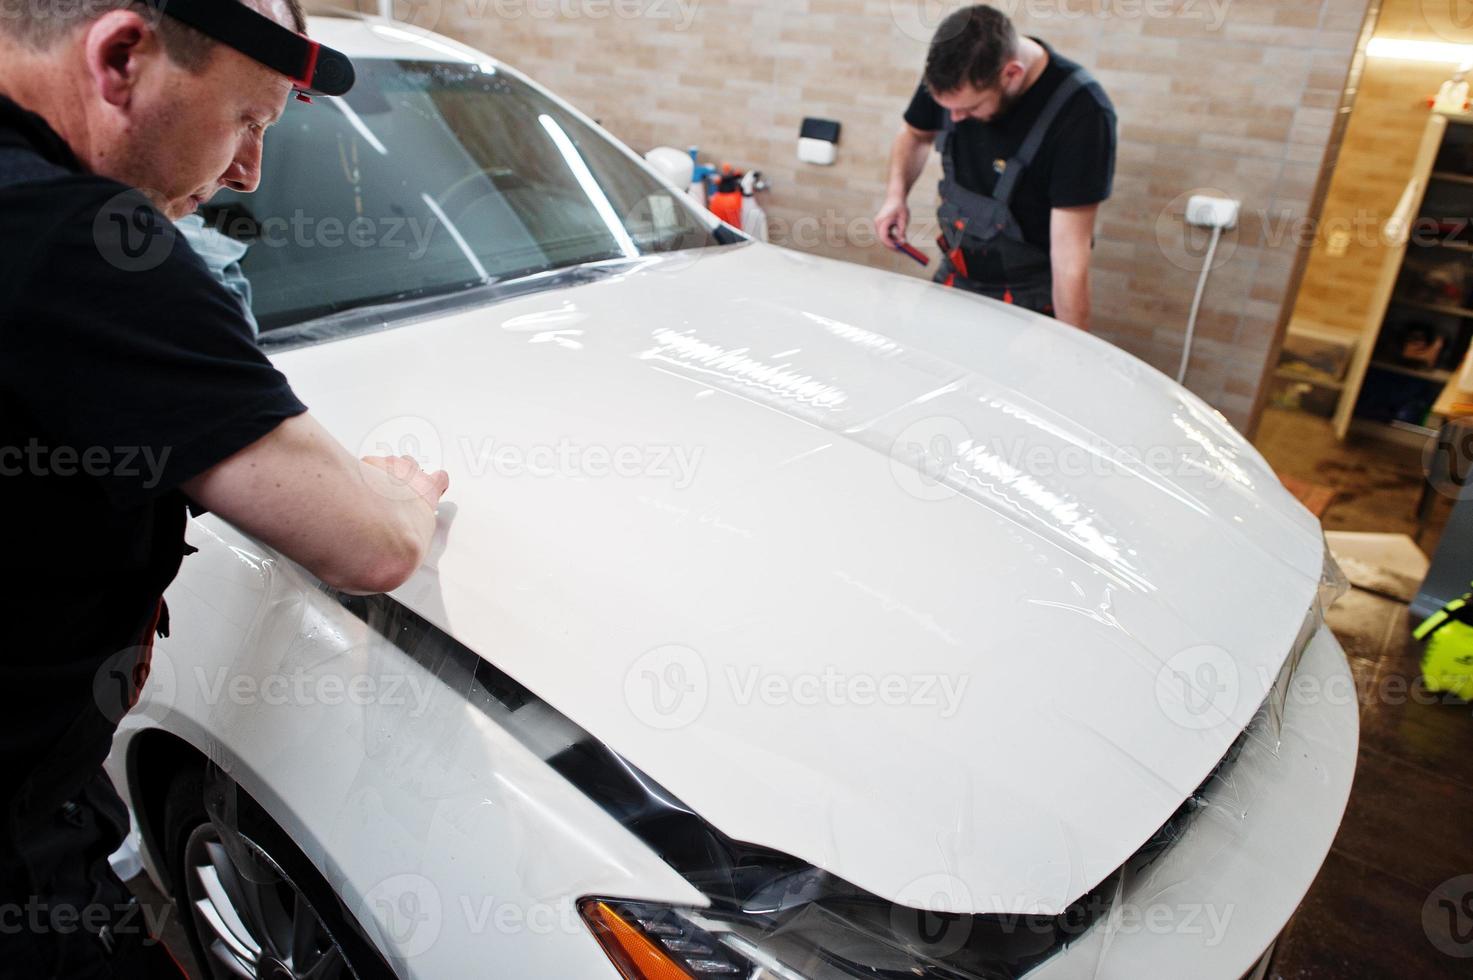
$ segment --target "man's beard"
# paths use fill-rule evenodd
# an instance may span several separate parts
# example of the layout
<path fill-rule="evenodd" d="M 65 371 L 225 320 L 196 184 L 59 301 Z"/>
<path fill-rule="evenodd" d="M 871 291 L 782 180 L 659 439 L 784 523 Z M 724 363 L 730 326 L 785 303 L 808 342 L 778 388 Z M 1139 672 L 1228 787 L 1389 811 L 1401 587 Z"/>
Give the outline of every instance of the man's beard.
<path fill-rule="evenodd" d="M 1004 119 L 1020 100 L 1020 95 L 999 91 L 998 102 L 998 108 L 987 121 L 995 122 Z"/>

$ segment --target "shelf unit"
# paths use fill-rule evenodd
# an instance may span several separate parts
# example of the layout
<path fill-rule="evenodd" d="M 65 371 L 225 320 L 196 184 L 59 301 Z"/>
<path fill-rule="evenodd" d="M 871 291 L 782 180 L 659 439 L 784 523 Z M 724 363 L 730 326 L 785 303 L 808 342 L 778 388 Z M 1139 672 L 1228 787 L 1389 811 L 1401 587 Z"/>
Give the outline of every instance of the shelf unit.
<path fill-rule="evenodd" d="M 1333 422 L 1341 439 L 1351 432 L 1402 443 L 1421 444 L 1435 434 L 1441 421 L 1431 410 L 1466 356 L 1473 333 L 1473 242 L 1450 237 L 1436 242 L 1411 242 L 1411 230 L 1431 216 L 1473 216 L 1473 114 L 1449 115 L 1431 114 L 1420 145 L 1414 175 L 1386 231 L 1390 244 L 1367 320 L 1341 390 Z M 1462 294 L 1462 299 L 1435 300 L 1406 293 L 1433 263 L 1445 274 L 1453 264 L 1461 264 Z M 1400 357 L 1405 332 L 1413 328 L 1423 328 L 1445 339 L 1436 365 L 1408 363 Z"/>

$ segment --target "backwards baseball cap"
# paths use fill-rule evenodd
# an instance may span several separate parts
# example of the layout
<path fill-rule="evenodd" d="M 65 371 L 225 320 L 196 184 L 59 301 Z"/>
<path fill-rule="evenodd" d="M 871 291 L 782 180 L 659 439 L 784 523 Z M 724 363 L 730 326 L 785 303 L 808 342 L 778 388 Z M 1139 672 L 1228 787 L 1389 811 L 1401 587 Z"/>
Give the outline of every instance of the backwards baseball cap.
<path fill-rule="evenodd" d="M 355 80 L 355 69 L 347 56 L 282 26 L 239 0 L 147 0 L 160 12 L 231 48 L 290 79 L 298 98 L 308 102 L 311 95 L 341 96 L 351 89 Z"/>

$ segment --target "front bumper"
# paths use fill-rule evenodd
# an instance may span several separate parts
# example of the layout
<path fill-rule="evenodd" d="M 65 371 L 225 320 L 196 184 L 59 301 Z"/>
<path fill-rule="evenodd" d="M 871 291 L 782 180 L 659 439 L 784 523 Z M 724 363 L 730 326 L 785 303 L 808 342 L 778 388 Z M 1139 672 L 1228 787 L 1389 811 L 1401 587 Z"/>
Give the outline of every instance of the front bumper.
<path fill-rule="evenodd" d="M 1205 980 L 1237 980 L 1253 970 L 1301 902 L 1324 861 L 1340 825 L 1352 785 L 1358 749 L 1359 701 L 1344 653 L 1328 628 L 1322 626 L 1308 647 L 1290 687 L 1281 727 L 1267 737 L 1248 738 L 1238 759 L 1204 790 L 1207 806 L 1196 814 L 1178 841 L 1143 870 L 1124 878 L 1110 916 L 1077 942 L 1030 973 L 1029 980 L 1135 980 L 1150 976 L 1188 976 Z"/>

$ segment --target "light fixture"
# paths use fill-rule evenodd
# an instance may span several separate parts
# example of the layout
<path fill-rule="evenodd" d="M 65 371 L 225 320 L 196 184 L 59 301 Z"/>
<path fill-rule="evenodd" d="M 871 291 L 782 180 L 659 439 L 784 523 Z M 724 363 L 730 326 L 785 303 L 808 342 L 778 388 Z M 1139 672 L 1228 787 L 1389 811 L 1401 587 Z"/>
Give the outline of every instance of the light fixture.
<path fill-rule="evenodd" d="M 1366 54 L 1371 57 L 1445 64 L 1455 64 L 1466 67 L 1473 64 L 1473 45 L 1377 37 L 1369 41 Z"/>

